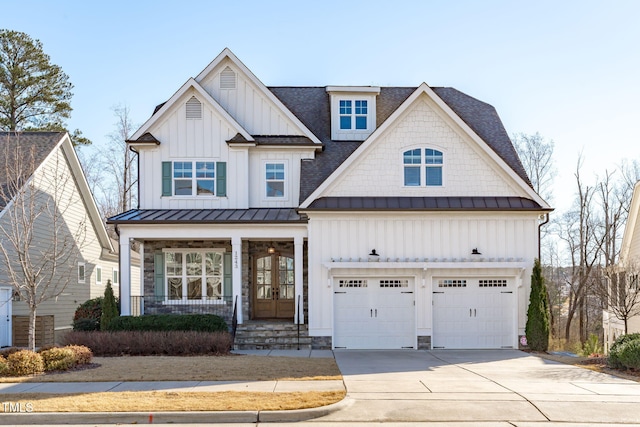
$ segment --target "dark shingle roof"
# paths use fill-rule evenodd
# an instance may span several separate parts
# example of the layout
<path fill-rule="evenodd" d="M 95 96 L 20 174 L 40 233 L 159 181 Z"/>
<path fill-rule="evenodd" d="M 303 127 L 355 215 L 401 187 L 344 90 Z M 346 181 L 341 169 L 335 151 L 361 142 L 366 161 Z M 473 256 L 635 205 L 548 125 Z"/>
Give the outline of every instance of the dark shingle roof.
<path fill-rule="evenodd" d="M 2 162 L 0 165 L 0 187 L 2 187 L 2 196 L 0 196 L 0 209 L 4 208 L 6 202 L 15 195 L 15 190 L 9 183 L 15 180 L 16 175 L 12 172 L 11 167 L 17 164 L 16 158 L 16 154 L 20 156 L 22 161 L 21 165 L 26 168 L 19 176 L 27 179 L 33 172 L 44 160 L 51 152 L 65 134 L 64 132 L 0 132 L 0 157 Z M 34 155 L 31 159 L 31 151 Z"/>
<path fill-rule="evenodd" d="M 254 209 L 149 209 L 133 209 L 108 219 L 108 223 L 115 224 L 135 223 L 140 224 L 155 224 L 159 223 L 172 224 L 228 224 L 232 223 L 239 224 L 290 223 L 306 223 L 307 220 L 292 208 L 258 208 Z"/>
<path fill-rule="evenodd" d="M 272 93 L 318 137 L 324 146 L 324 151 L 315 155 L 315 159 L 302 161 L 300 199 L 304 200 L 361 145 L 361 141 L 331 141 L 330 107 L 329 96 L 325 87 L 269 87 Z M 530 182 L 504 127 L 494 107 L 452 88 L 432 88 L 437 95 L 524 180 Z M 418 88 L 414 87 L 382 87 L 376 101 L 377 128 Z"/>
<path fill-rule="evenodd" d="M 307 210 L 350 210 L 354 211 L 363 210 L 400 210 L 404 211 L 413 210 L 423 211 L 462 210 L 528 210 L 544 210 L 539 204 L 532 200 L 520 197 L 323 197 L 313 201 Z"/>

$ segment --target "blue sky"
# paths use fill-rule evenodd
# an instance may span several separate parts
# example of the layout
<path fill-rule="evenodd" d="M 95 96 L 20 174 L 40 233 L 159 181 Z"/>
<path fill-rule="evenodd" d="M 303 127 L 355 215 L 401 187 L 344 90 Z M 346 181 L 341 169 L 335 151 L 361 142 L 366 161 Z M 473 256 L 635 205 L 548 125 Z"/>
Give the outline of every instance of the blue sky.
<path fill-rule="evenodd" d="M 563 211 L 574 189 L 573 175 L 579 151 L 584 151 L 584 179 L 614 169 L 623 158 L 640 160 L 640 24 L 640 1 L 432 1 L 345 1 L 201 1 L 193 0 L 171 1 L 65 1 L 3 0 L 0 6 L 0 27 L 24 32 L 41 41 L 52 62 L 62 67 L 75 87 L 70 128 L 78 128 L 97 145 L 106 143 L 106 135 L 114 130 L 113 105 L 128 104 L 133 121 L 142 125 L 157 105 L 170 97 L 189 77 L 195 76 L 227 46 L 267 85 L 365 85 L 416 86 L 425 81 L 429 86 L 451 86 L 495 106 L 509 132 L 539 133 L 556 142 L 556 163 L 560 172 L 555 189 L 555 206 Z"/>

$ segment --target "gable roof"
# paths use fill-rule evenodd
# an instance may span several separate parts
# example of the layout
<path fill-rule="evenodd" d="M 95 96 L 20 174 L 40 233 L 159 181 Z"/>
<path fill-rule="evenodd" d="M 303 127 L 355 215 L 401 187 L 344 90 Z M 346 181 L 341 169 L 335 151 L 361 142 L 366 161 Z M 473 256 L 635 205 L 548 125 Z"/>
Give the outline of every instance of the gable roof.
<path fill-rule="evenodd" d="M 152 125 L 158 121 L 166 111 L 170 109 L 185 93 L 191 89 L 195 90 L 215 111 L 227 120 L 236 131 L 248 140 L 252 140 L 251 135 L 215 100 L 211 96 L 204 88 L 191 77 L 172 96 L 169 100 L 157 107 L 153 114 L 132 136 L 128 142 L 135 143 L 139 142 L 148 143 L 151 138 L 156 139 L 148 132 Z"/>
<path fill-rule="evenodd" d="M 108 252 L 115 252 L 114 248 L 108 235 L 92 194 L 69 136 L 67 132 L 0 132 L 0 147 L 17 148 L 21 152 L 21 147 L 29 148 L 34 148 L 34 161 L 29 170 L 25 171 L 25 175 L 32 176 L 47 160 L 57 149 L 61 149 L 64 154 L 75 182 L 77 186 L 91 222 L 100 242 L 102 248 Z M 4 190 L 9 189 L 7 171 L 4 167 L 0 167 L 0 184 Z M 6 208 L 7 204 L 0 199 L 0 212 Z M 15 193 L 9 196 L 14 197 Z"/>
<path fill-rule="evenodd" d="M 331 136 L 330 109 L 330 96 L 324 87 L 268 87 L 312 132 L 317 135 L 324 145 L 324 151 L 316 154 L 315 159 L 304 160 L 302 164 L 301 178 L 300 201 L 306 200 L 355 150 L 362 145 L 364 141 L 332 141 Z M 430 88 L 472 130 L 531 188 L 530 182 L 510 139 L 494 107 L 452 88 L 446 87 Z M 417 91 L 419 87 L 381 87 L 376 103 L 376 127 L 378 128 L 413 94 Z"/>

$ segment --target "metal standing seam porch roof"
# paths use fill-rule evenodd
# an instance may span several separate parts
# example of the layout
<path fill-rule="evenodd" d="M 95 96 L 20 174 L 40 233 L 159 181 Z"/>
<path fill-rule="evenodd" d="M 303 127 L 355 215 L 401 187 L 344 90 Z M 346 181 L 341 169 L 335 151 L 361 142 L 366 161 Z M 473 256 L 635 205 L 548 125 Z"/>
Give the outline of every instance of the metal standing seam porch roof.
<path fill-rule="evenodd" d="M 256 208 L 254 209 L 133 209 L 110 218 L 107 223 L 114 224 L 201 224 L 286 224 L 307 223 L 306 217 L 297 213 L 294 208 Z"/>
<path fill-rule="evenodd" d="M 305 211 L 323 210 L 330 211 L 388 211 L 392 210 L 413 211 L 493 211 L 497 210 L 526 211 L 546 211 L 539 204 L 532 200 L 520 197 L 324 197 L 314 201 Z M 306 215 L 300 213 L 294 208 L 254 208 L 252 209 L 134 209 L 110 218 L 107 223 L 114 224 L 266 224 L 299 224 L 308 222 Z"/>

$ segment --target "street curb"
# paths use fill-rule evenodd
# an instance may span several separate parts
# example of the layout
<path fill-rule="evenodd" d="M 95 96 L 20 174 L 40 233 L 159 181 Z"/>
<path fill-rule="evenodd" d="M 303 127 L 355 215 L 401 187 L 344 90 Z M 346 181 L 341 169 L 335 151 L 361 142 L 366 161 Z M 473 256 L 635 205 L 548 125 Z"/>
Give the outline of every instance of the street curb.
<path fill-rule="evenodd" d="M 166 424 L 225 423 L 289 422 L 303 421 L 321 417 L 343 409 L 351 405 L 353 401 L 345 397 L 342 401 L 322 407 L 285 411 L 218 411 L 196 412 L 159 412 L 155 413 L 143 412 L 129 412 L 115 413 L 103 412 L 81 413 L 3 413 L 0 419 L 0 425 L 40 425 L 63 424 L 149 424 L 153 423 Z"/>

